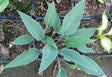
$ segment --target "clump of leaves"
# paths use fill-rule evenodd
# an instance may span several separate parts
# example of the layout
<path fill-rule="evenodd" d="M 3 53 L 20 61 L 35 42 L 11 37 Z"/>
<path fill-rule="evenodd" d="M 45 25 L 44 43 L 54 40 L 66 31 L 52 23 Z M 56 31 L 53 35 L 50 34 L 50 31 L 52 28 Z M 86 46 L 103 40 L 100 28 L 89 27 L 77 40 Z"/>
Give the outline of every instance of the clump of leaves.
<path fill-rule="evenodd" d="M 29 16 L 19 11 L 18 12 L 21 17 L 21 18 L 27 29 L 32 36 L 28 35 L 23 35 L 19 37 L 13 41 L 13 44 L 18 45 L 23 45 L 29 43 L 34 39 L 35 39 L 44 43 L 44 47 L 40 50 L 36 48 L 32 48 L 27 51 L 24 52 L 16 58 L 10 63 L 5 66 L 4 69 L 9 68 L 17 67 L 23 65 L 25 65 L 37 59 L 40 54 L 42 54 L 42 58 L 39 70 L 39 73 L 43 71 L 48 68 L 48 67 L 57 57 L 59 66 L 59 71 L 57 77 L 67 77 L 66 74 L 66 72 L 62 66 L 61 66 L 59 54 L 64 57 L 65 60 L 68 61 L 72 62 L 76 64 L 78 68 L 82 68 L 81 69 L 89 74 L 96 75 L 103 75 L 104 73 L 100 68 L 93 60 L 86 56 L 82 55 L 75 50 L 70 48 L 76 48 L 79 50 L 80 50 L 85 53 L 93 53 L 92 49 L 85 46 L 89 43 L 96 41 L 92 39 L 89 39 L 93 34 L 96 30 L 96 28 L 88 28 L 78 29 L 79 26 L 84 12 L 85 2 L 87 0 L 82 0 L 65 16 L 63 21 L 62 26 L 60 26 L 61 24 L 60 18 L 59 18 L 58 14 L 55 9 L 55 5 L 53 1 L 51 4 L 47 3 L 48 4 L 48 8 L 44 21 L 46 25 L 46 31 L 50 29 L 52 27 L 54 31 L 52 32 L 53 34 L 51 35 L 57 34 L 61 37 L 56 42 L 52 37 L 46 36 L 40 24 Z M 61 44 L 65 46 L 64 48 L 60 49 L 59 50 L 58 46 L 60 42 L 62 42 Z"/>
<path fill-rule="evenodd" d="M 0 0 L 0 12 L 1 12 L 8 6 L 9 2 L 9 0 Z"/>
<path fill-rule="evenodd" d="M 108 19 L 106 13 L 104 11 L 102 18 L 102 22 L 101 27 L 98 28 L 98 31 L 97 38 L 100 39 L 101 44 L 104 49 L 109 53 L 110 49 L 112 48 L 112 44 L 111 39 L 110 39 L 107 37 L 105 36 L 109 36 L 112 35 L 112 27 L 109 32 L 105 34 L 103 34 L 103 31 L 107 29 L 108 25 Z"/>

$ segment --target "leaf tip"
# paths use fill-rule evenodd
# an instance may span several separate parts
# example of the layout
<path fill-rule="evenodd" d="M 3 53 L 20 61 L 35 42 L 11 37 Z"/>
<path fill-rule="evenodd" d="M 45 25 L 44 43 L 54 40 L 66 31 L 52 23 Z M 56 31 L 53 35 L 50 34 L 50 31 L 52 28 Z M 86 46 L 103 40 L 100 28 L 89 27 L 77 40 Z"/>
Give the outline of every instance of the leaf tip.
<path fill-rule="evenodd" d="M 43 71 L 40 67 L 39 69 L 39 72 L 37 73 L 41 73 Z"/>
<path fill-rule="evenodd" d="M 11 43 L 15 45 L 15 42 L 14 41 Z"/>
<path fill-rule="evenodd" d="M 19 10 L 15 10 L 19 13 L 21 12 Z"/>

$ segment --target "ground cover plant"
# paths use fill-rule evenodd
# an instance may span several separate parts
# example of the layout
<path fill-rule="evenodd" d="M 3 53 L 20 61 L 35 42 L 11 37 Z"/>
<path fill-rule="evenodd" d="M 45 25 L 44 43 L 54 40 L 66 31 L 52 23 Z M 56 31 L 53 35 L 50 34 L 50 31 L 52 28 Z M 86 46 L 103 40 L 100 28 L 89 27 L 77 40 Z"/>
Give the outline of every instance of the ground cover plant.
<path fill-rule="evenodd" d="M 109 37 L 106 37 L 112 35 L 112 27 L 109 32 L 104 34 L 103 31 L 107 29 L 108 25 L 108 19 L 105 12 L 104 11 L 102 18 L 102 22 L 101 27 L 98 28 L 98 31 L 97 38 L 100 39 L 101 44 L 104 49 L 109 53 L 110 49 L 112 48 L 112 44 L 111 39 L 107 38 Z"/>
<path fill-rule="evenodd" d="M 21 16 L 22 20 L 25 25 L 27 29 L 31 35 L 23 35 L 14 40 L 13 43 L 15 45 L 23 45 L 29 43 L 35 39 L 38 41 L 41 41 L 44 45 L 44 47 L 42 49 L 32 48 L 27 51 L 24 52 L 16 58 L 10 63 L 4 67 L 4 69 L 9 68 L 17 67 L 23 65 L 25 65 L 37 59 L 40 54 L 42 54 L 42 59 L 39 70 L 39 73 L 43 71 L 56 59 L 58 60 L 59 72 L 57 76 L 58 77 L 67 77 L 64 68 L 61 66 L 60 59 L 59 55 L 63 56 L 66 61 L 75 63 L 76 67 L 80 68 L 81 69 L 89 74 L 96 75 L 103 75 L 104 73 L 100 68 L 93 60 L 86 56 L 79 54 L 74 48 L 84 53 L 94 53 L 94 51 L 90 48 L 86 47 L 86 45 L 97 40 L 93 39 L 89 39 L 97 29 L 95 28 L 88 28 L 78 29 L 84 11 L 85 3 L 86 0 L 82 0 L 65 16 L 61 27 L 61 22 L 55 8 L 54 2 L 53 1 L 50 5 L 47 1 L 48 8 L 44 21 L 46 25 L 46 29 L 42 29 L 42 28 L 39 23 L 34 20 L 29 16 L 22 12 L 18 11 L 19 15 Z M 48 36 L 44 33 L 50 29 L 54 29 L 53 30 L 52 34 Z M 59 37 L 58 40 L 55 40 L 55 37 L 53 37 L 56 33 Z M 62 48 L 59 48 L 59 46 L 62 46 Z M 90 34 L 87 34 L 88 33 Z"/>

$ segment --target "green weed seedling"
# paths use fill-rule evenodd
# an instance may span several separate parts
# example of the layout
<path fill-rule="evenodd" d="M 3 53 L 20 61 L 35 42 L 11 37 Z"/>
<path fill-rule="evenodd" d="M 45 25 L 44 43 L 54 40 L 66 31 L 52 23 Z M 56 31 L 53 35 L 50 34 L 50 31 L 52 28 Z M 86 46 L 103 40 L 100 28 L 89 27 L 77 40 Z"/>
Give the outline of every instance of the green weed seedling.
<path fill-rule="evenodd" d="M 48 29 L 53 29 L 52 36 L 53 36 L 56 34 L 59 36 L 58 41 L 55 41 L 54 38 L 46 35 L 43 30 L 40 24 L 29 16 L 19 11 L 18 12 L 21 17 L 21 18 L 27 29 L 31 35 L 24 35 L 20 36 L 13 41 L 12 43 L 15 45 L 22 45 L 27 44 L 31 42 L 35 39 L 38 41 L 41 41 L 44 45 L 44 47 L 42 49 L 32 48 L 24 52 L 16 58 L 11 62 L 4 67 L 5 68 L 3 69 L 16 67 L 28 64 L 32 62 L 37 59 L 40 54 L 42 54 L 42 58 L 38 74 L 48 68 L 49 65 L 56 59 L 58 59 L 59 73 L 58 71 L 57 77 L 67 77 L 66 72 L 62 66 L 61 67 L 60 58 L 58 55 L 59 55 L 63 56 L 66 61 L 75 63 L 76 66 L 84 71 L 89 74 L 96 75 L 104 75 L 104 73 L 98 65 L 90 58 L 86 56 L 82 55 L 75 50 L 70 48 L 76 48 L 82 52 L 85 53 L 94 53 L 94 51 L 90 48 L 86 47 L 86 44 L 96 41 L 93 39 L 89 39 L 93 34 L 96 30 L 96 28 L 88 28 L 78 29 L 79 25 L 80 25 L 81 19 L 83 15 L 85 6 L 85 1 L 87 0 L 81 0 L 64 18 L 63 23 L 62 21 L 62 26 L 60 26 L 61 24 L 60 18 L 59 18 L 58 14 L 55 9 L 55 5 L 53 1 L 50 5 L 47 1 L 48 8 L 44 21 L 46 25 L 46 31 L 50 30 Z M 58 44 L 60 44 L 65 47 L 63 48 L 59 48 Z"/>
<path fill-rule="evenodd" d="M 107 29 L 108 25 L 108 19 L 106 13 L 104 11 L 102 18 L 102 22 L 101 27 L 98 28 L 98 31 L 97 38 L 100 39 L 101 44 L 104 49 L 109 53 L 110 49 L 112 48 L 112 44 L 111 39 L 110 39 L 107 37 L 105 36 L 109 36 L 112 35 L 112 27 L 109 32 L 105 34 L 103 34 L 103 31 Z"/>

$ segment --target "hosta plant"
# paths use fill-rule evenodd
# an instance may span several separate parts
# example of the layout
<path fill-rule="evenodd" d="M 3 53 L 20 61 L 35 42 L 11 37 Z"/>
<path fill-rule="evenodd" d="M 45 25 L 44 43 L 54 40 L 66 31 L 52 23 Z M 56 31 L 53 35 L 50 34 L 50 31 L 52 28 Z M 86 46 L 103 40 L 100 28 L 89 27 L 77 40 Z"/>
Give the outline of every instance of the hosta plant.
<path fill-rule="evenodd" d="M 112 44 L 111 39 L 107 38 L 109 37 L 106 37 L 112 35 L 112 27 L 109 32 L 104 34 L 103 31 L 107 29 L 108 25 L 108 19 L 106 13 L 104 12 L 102 16 L 102 24 L 101 25 L 98 29 L 98 31 L 97 38 L 100 39 L 101 44 L 104 49 L 109 53 L 110 49 L 112 48 Z"/>
<path fill-rule="evenodd" d="M 87 0 L 81 0 L 64 18 L 62 24 L 58 15 L 58 14 L 55 9 L 55 5 L 53 1 L 50 5 L 47 1 L 48 9 L 46 15 L 44 19 L 45 25 L 46 23 L 46 27 L 43 32 L 43 30 L 40 24 L 29 16 L 19 11 L 18 12 L 21 17 L 21 18 L 27 29 L 31 35 L 23 35 L 15 39 L 12 43 L 15 45 L 22 45 L 30 43 L 32 40 L 36 39 L 37 41 L 41 41 L 44 45 L 44 47 L 42 49 L 32 48 L 24 52 L 16 58 L 11 62 L 4 67 L 5 68 L 3 69 L 16 67 L 28 64 L 32 62 L 38 58 L 40 54 L 42 54 L 42 58 L 38 74 L 39 73 L 43 71 L 48 68 L 48 67 L 56 58 L 58 61 L 58 63 L 59 71 L 57 75 L 57 77 L 67 77 L 66 72 L 62 66 L 61 67 L 60 59 L 59 55 L 63 57 L 68 63 L 69 61 L 75 63 L 76 66 L 84 71 L 89 74 L 96 75 L 103 75 L 104 73 L 96 63 L 90 58 L 86 56 L 82 55 L 75 50 L 74 49 L 74 48 L 84 53 L 94 53 L 94 51 L 90 48 L 89 48 L 85 45 L 95 41 L 95 39 L 89 39 L 93 34 L 96 30 L 96 28 L 88 28 L 78 29 L 79 25 L 80 25 L 81 19 L 83 15 L 85 5 L 85 1 Z M 47 37 L 46 32 L 50 30 L 50 29 L 53 29 L 53 33 L 52 30 L 51 30 L 52 34 L 48 36 Z M 56 41 L 54 35 L 57 35 L 58 39 Z"/>

